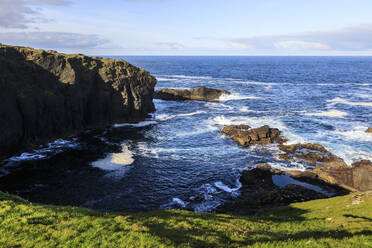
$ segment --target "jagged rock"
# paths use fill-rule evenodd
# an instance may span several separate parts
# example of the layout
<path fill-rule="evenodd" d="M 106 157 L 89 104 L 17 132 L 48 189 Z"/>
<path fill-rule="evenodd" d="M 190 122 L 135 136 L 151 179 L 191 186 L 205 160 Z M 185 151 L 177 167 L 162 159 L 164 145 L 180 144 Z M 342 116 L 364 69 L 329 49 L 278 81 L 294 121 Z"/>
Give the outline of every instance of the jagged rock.
<path fill-rule="evenodd" d="M 101 127 L 114 123 L 142 119 L 146 116 L 148 112 L 154 111 L 153 94 L 156 79 L 147 72 L 122 60 L 86 56 L 82 55 L 70 55 L 58 53 L 54 51 L 37 50 L 30 48 L 0 45 L 0 97 L 2 101 L 0 108 L 0 125 L 2 129 L 0 136 L 0 157 L 32 144 L 43 143 L 51 139 L 78 133 L 88 128 Z"/>
<path fill-rule="evenodd" d="M 280 145 L 279 149 L 285 153 L 279 154 L 279 158 L 293 162 L 301 163 L 307 166 L 313 166 L 314 170 L 302 172 L 296 171 L 289 171 L 293 178 L 303 181 L 321 180 L 327 183 L 340 186 L 350 191 L 359 191 L 372 190 L 372 163 L 368 160 L 364 160 L 354 163 L 349 167 L 344 161 L 344 160 L 330 152 L 322 146 L 318 144 L 296 144 L 292 145 Z"/>
<path fill-rule="evenodd" d="M 279 145 L 279 149 L 285 153 L 283 154 L 278 154 L 279 158 L 293 162 L 301 163 L 308 166 L 309 165 L 317 168 L 321 167 L 323 168 L 327 167 L 336 168 L 347 168 L 347 164 L 339 157 L 333 154 L 321 145 L 308 143 L 309 144 Z"/>
<path fill-rule="evenodd" d="M 368 127 L 365 132 L 368 133 L 372 133 L 372 127 Z"/>
<path fill-rule="evenodd" d="M 227 95 L 231 94 L 231 93 L 225 90 L 221 90 L 209 88 L 201 86 L 201 87 L 194 88 L 181 90 L 168 88 L 155 91 L 154 98 L 158 99 L 167 100 L 194 100 L 207 101 L 219 99 L 221 95 L 225 94 Z"/>
<path fill-rule="evenodd" d="M 275 128 L 271 128 L 267 125 L 257 128 L 252 128 L 247 125 L 230 125 L 224 127 L 220 132 L 225 134 L 231 138 L 237 143 L 243 147 L 255 144 L 277 143 L 281 144 L 288 141 L 280 135 L 279 129 Z"/>

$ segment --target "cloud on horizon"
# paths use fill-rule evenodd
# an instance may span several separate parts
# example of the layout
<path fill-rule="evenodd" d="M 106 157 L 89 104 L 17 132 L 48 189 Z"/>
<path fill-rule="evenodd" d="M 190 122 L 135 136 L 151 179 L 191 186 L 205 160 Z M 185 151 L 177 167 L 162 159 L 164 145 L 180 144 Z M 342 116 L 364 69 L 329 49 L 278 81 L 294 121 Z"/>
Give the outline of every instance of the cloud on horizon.
<path fill-rule="evenodd" d="M 99 35 L 91 34 L 87 34 L 55 32 L 10 32 L 6 33 L 0 33 L 0 41 L 6 44 L 28 46 L 39 48 L 48 49 L 84 49 L 101 48 L 105 46 L 109 41 L 100 37 Z"/>
<path fill-rule="evenodd" d="M 357 26 L 344 28 L 335 30 L 298 33 L 290 34 L 247 37 L 228 39 L 221 39 L 226 42 L 227 42 L 230 47 L 242 50 L 254 50 L 277 51 L 323 51 L 327 50 L 340 51 L 359 51 L 372 50 L 372 24 L 366 24 Z"/>
<path fill-rule="evenodd" d="M 68 0 L 27 0 L 29 1 L 21 0 L 0 0 L 0 27 L 4 28 L 13 29 L 25 29 L 29 27 L 29 24 L 33 23 L 51 21 L 44 18 L 40 12 L 38 8 L 45 5 L 64 6 L 70 5 L 72 3 Z"/>

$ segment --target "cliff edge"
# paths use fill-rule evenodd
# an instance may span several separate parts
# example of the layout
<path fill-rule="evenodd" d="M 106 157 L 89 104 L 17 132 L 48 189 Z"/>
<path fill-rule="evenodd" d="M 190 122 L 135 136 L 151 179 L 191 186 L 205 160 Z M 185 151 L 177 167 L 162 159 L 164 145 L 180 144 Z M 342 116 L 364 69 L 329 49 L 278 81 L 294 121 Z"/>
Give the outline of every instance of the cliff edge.
<path fill-rule="evenodd" d="M 0 134 L 0 158 L 20 148 L 35 144 L 43 143 L 51 139 L 78 133 L 88 128 L 102 127 L 117 122 L 124 122 L 143 119 L 150 112 L 154 111 L 153 96 L 156 79 L 143 69 L 134 66 L 123 60 L 87 56 L 79 54 L 73 55 L 62 54 L 54 51 L 38 50 L 26 47 L 9 46 L 0 44 L 0 97 L 2 104 L 0 104 L 0 125 L 2 130 Z"/>

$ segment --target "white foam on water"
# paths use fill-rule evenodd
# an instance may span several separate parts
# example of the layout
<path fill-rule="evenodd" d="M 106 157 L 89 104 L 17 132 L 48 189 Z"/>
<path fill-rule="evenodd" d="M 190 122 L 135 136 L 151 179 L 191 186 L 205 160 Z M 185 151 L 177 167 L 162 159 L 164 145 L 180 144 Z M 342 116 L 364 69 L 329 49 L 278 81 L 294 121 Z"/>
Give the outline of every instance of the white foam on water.
<path fill-rule="evenodd" d="M 7 160 L 9 161 L 13 161 L 15 162 L 27 160 L 35 160 L 42 159 L 47 157 L 47 155 L 35 153 L 31 153 L 25 152 L 21 154 L 22 155 L 12 157 Z"/>
<path fill-rule="evenodd" d="M 156 77 L 157 81 L 176 81 L 179 79 L 171 78 L 166 78 L 160 77 Z"/>
<path fill-rule="evenodd" d="M 368 127 L 362 126 L 356 126 L 358 127 L 354 127 L 353 130 L 346 130 L 336 129 L 333 133 L 336 137 L 346 141 L 350 141 L 351 140 L 361 142 L 372 142 L 372 134 L 367 133 L 365 132 L 367 128 Z"/>
<path fill-rule="evenodd" d="M 109 154 L 103 159 L 96 161 L 90 164 L 94 167 L 99 168 L 103 170 L 112 171 L 121 169 L 122 166 L 129 165 L 133 163 L 134 161 L 133 154 L 129 149 L 127 144 L 123 144 L 122 147 L 122 151 L 119 153 L 115 153 Z"/>
<path fill-rule="evenodd" d="M 356 106 L 365 106 L 372 107 L 372 102 L 353 102 L 343 99 L 339 97 L 336 97 L 336 98 L 329 100 L 326 101 L 331 103 L 331 105 L 338 104 L 338 103 L 347 105 Z"/>
<path fill-rule="evenodd" d="M 136 145 L 136 149 L 141 156 L 149 158 L 159 158 L 159 155 L 157 151 L 159 149 L 155 149 L 151 147 L 150 148 L 147 142 L 138 142 Z"/>
<path fill-rule="evenodd" d="M 176 78 L 187 79 L 213 79 L 213 77 L 207 76 L 196 76 L 180 75 L 163 75 L 161 76 L 168 77 Z"/>
<path fill-rule="evenodd" d="M 276 169 L 278 169 L 284 171 L 288 170 L 292 170 L 305 171 L 306 169 L 302 164 L 296 163 L 294 162 L 290 164 L 294 166 L 289 167 L 287 164 L 278 162 L 269 162 L 267 163 L 271 168 Z"/>
<path fill-rule="evenodd" d="M 158 115 L 155 117 L 157 120 L 164 121 L 175 118 L 180 117 L 186 117 L 202 114 L 207 113 L 204 111 L 198 111 L 194 112 L 181 114 L 172 115 L 166 114 L 162 114 Z"/>
<path fill-rule="evenodd" d="M 172 203 L 180 206 L 183 208 L 185 208 L 187 204 L 185 202 L 178 198 L 173 198 L 172 201 Z"/>
<path fill-rule="evenodd" d="M 114 128 L 125 127 L 144 127 L 156 124 L 158 123 L 156 121 L 146 120 L 148 121 L 144 121 L 137 123 L 130 123 L 114 124 L 113 126 Z"/>
<path fill-rule="evenodd" d="M 306 113 L 303 115 L 312 116 L 327 117 L 331 117 L 342 118 L 349 114 L 347 113 L 342 111 L 336 110 L 328 110 L 330 111 L 326 111 L 314 113 Z"/>
<path fill-rule="evenodd" d="M 331 152 L 340 157 L 349 165 L 350 165 L 355 162 L 362 160 L 372 160 L 372 152 L 367 152 L 351 146 L 350 145 L 342 144 L 325 143 L 319 142 L 323 145 Z"/>
<path fill-rule="evenodd" d="M 160 208 L 164 209 L 168 209 L 176 206 L 183 208 L 187 208 L 185 207 L 189 204 L 188 203 L 180 199 L 180 198 L 175 197 L 173 198 L 172 198 L 171 202 L 168 203 L 160 206 Z"/>
<path fill-rule="evenodd" d="M 358 94 L 357 97 L 369 99 L 372 99 L 372 95 L 370 94 Z"/>
<path fill-rule="evenodd" d="M 249 81 L 244 81 L 239 83 L 242 83 L 250 85 L 259 85 L 270 86 L 277 85 L 280 83 L 269 82 L 265 82 Z"/>
<path fill-rule="evenodd" d="M 48 156 L 56 154 L 61 152 L 66 148 L 74 148 L 78 146 L 79 144 L 80 143 L 76 142 L 77 139 L 68 140 L 60 139 L 55 140 L 55 141 L 48 143 L 48 146 L 44 148 L 34 150 L 33 152 L 25 152 L 18 156 L 10 157 L 12 158 L 7 159 L 7 161 L 11 161 L 16 162 L 28 160 L 35 160 L 47 158 Z"/>
<path fill-rule="evenodd" d="M 237 178 L 235 188 L 232 188 L 226 185 L 223 182 L 219 181 L 214 183 L 215 187 L 219 189 L 232 194 L 232 196 L 236 196 L 235 197 L 240 193 L 238 192 L 242 185 L 239 180 Z"/>
<path fill-rule="evenodd" d="M 216 110 L 223 111 L 230 111 L 234 109 L 234 107 L 218 102 L 206 102 L 205 105 L 205 107 Z"/>
<path fill-rule="evenodd" d="M 253 111 L 248 109 L 248 107 L 244 106 L 240 108 L 239 111 L 242 112 L 255 112 Z"/>
<path fill-rule="evenodd" d="M 231 93 L 233 94 L 222 94 L 219 98 L 218 100 L 222 102 L 228 101 L 239 100 L 253 99 L 256 100 L 262 100 L 265 98 L 254 96 L 247 96 Z"/>

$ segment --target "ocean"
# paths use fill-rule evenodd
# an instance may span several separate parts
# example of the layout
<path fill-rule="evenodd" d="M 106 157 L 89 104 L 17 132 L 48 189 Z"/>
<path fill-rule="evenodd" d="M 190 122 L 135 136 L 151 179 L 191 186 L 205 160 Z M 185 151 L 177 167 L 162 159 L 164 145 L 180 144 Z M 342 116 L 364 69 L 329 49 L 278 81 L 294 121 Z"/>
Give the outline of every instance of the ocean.
<path fill-rule="evenodd" d="M 225 202 L 231 201 L 239 195 L 240 184 L 238 178 L 246 167 L 264 163 L 280 169 L 307 170 L 303 165 L 281 160 L 275 157 L 280 152 L 275 145 L 253 146 L 243 149 L 219 132 L 224 125 L 235 124 L 247 124 L 252 127 L 266 125 L 280 129 L 283 136 L 289 139 L 288 143 L 319 143 L 349 163 L 363 159 L 372 160 L 372 134 L 365 133 L 366 128 L 372 126 L 372 57 L 292 57 L 162 56 L 124 56 L 119 57 L 147 70 L 158 79 L 156 89 L 169 88 L 183 89 L 202 86 L 231 91 L 232 95 L 223 95 L 219 100 L 207 102 L 197 101 L 172 101 L 154 100 L 157 111 L 146 120 L 136 124 L 119 123 L 108 129 L 93 132 L 88 130 L 84 135 L 66 140 L 57 140 L 45 147 L 9 159 L 0 172 L 0 188 L 35 202 L 81 206 L 103 211 L 144 211 L 161 208 L 184 208 L 199 212 L 212 211 Z"/>

